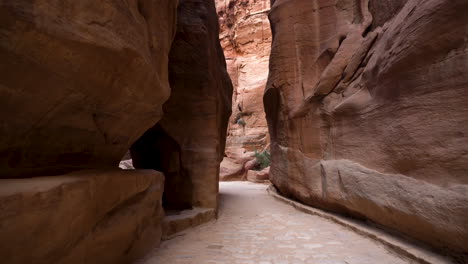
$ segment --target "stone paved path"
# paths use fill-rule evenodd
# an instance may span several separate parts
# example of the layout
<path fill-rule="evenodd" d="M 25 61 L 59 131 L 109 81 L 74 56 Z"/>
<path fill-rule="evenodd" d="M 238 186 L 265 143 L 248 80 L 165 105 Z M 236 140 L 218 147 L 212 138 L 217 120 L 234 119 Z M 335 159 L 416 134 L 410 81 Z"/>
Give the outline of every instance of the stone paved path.
<path fill-rule="evenodd" d="M 140 263 L 147 264 L 203 264 L 220 263 L 259 264 L 294 264 L 298 263 L 319 264 L 387 264 L 413 263 L 408 260 L 395 255 L 379 244 L 330 221 L 317 216 L 309 215 L 298 211 L 291 207 L 276 200 L 267 194 L 265 185 L 242 182 L 221 182 L 220 187 L 220 215 L 218 220 L 187 231 L 179 236 L 168 241 L 162 243 L 160 248 L 154 250 Z"/>

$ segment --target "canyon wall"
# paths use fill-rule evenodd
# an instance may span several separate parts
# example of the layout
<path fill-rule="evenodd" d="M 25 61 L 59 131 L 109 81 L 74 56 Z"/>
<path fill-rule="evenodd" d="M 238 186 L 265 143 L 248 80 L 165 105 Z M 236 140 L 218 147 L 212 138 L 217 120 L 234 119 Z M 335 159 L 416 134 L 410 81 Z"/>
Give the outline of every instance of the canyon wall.
<path fill-rule="evenodd" d="M 0 181 L 0 255 L 3 263 L 22 264 L 36 263 L 41 264 L 59 263 L 64 264 L 76 264 L 129 263 L 140 257 L 159 243 L 162 233 L 161 225 L 164 214 L 161 202 L 164 177 L 161 173 L 151 170 L 88 170 L 51 177 L 38 177 L 31 179 L 6 179 Z"/>
<path fill-rule="evenodd" d="M 468 230 L 466 223 L 468 216 L 468 106 L 468 2 L 464 0 L 325 0 L 319 1 L 297 0 L 277 0 L 273 3 L 269 17 L 272 24 L 273 38 L 269 76 L 264 102 L 271 137 L 272 165 L 269 178 L 283 194 L 307 204 L 369 220 L 387 228 L 417 239 L 452 254 L 461 253 L 460 258 L 468 251 Z"/>
<path fill-rule="evenodd" d="M 216 0 L 216 5 L 220 27 L 220 39 L 226 59 L 229 74 L 235 87 L 232 99 L 232 115 L 229 121 L 226 149 L 226 157 L 221 165 L 221 180 L 246 179 L 247 171 L 244 167 L 245 163 L 254 158 L 252 154 L 256 151 L 261 152 L 266 148 L 269 142 L 268 130 L 262 103 L 263 95 L 268 75 L 269 56 L 271 47 L 271 31 L 267 15 L 270 8 L 270 0 L 244 0 L 240 1 L 232 0 Z"/>
<path fill-rule="evenodd" d="M 24 263 L 129 263 L 159 244 L 164 213 L 163 207 L 165 178 L 172 179 L 154 170 L 119 170 L 117 166 L 124 155 L 137 140 L 156 124 L 164 128 L 164 138 L 169 133 L 173 141 L 167 141 L 169 148 L 161 160 L 181 150 L 181 161 L 187 174 L 193 175 L 191 180 L 194 206 L 216 207 L 219 165 L 224 152 L 224 138 L 230 111 L 231 87 L 219 42 L 217 20 L 214 1 L 182 1 L 178 10 L 178 1 L 155 0 L 121 1 L 0 1 L 0 2 L 0 135 L 0 255 L 3 261 L 13 264 Z M 172 170 L 162 172 L 172 175 Z M 169 168 L 178 167 L 168 163 Z"/>
<path fill-rule="evenodd" d="M 0 178 L 28 177 L 32 175 L 51 175 L 79 169 L 116 166 L 131 144 L 160 119 L 162 105 L 168 98 L 170 91 L 168 77 L 168 56 L 175 31 L 177 1 L 124 1 L 108 1 L 98 4 L 94 1 L 44 1 L 9 0 L 0 2 L 0 120 Z"/>
<path fill-rule="evenodd" d="M 187 209 L 193 206 L 200 207 L 217 208 L 219 166 L 224 154 L 228 121 L 231 111 L 232 84 L 226 69 L 225 59 L 218 38 L 219 27 L 214 2 L 210 0 L 180 0 L 178 11 L 178 20 L 177 31 L 169 57 L 169 80 L 172 91 L 169 99 L 163 106 L 163 117 L 161 121 L 133 145 L 130 150 L 136 168 L 153 168 L 162 171 L 166 175 L 165 198 L 165 204 L 173 209 Z"/>

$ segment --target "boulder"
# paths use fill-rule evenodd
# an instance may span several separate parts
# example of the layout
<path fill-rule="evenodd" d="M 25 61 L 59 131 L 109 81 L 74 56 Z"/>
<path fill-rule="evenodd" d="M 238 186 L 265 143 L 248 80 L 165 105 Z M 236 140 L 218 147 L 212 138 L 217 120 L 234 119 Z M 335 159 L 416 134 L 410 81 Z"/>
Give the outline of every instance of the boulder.
<path fill-rule="evenodd" d="M 162 234 L 161 227 L 164 214 L 161 204 L 164 178 L 161 173 L 151 170 L 96 170 L 75 172 L 60 176 L 46 177 L 38 177 L 30 179 L 0 179 L 0 252 L 2 262 L 13 264 L 31 263 L 44 264 L 54 263 L 73 264 L 130 263 L 143 255 L 150 249 L 158 245 Z"/>
<path fill-rule="evenodd" d="M 225 157 L 221 163 L 220 166 L 220 181 L 240 181 L 245 179 L 246 175 L 246 171 L 243 164 L 236 163 L 237 160 L 234 160 L 230 158 L 226 157 Z"/>
<path fill-rule="evenodd" d="M 259 164 L 256 158 L 252 159 L 245 163 L 244 168 L 244 169 L 248 171 L 248 170 L 252 170 L 257 167 L 259 166 Z"/>
<path fill-rule="evenodd" d="M 251 182 L 258 183 L 264 183 L 268 181 L 269 179 L 269 172 L 270 168 L 268 167 L 260 171 L 250 170 L 247 173 L 247 180 Z"/>

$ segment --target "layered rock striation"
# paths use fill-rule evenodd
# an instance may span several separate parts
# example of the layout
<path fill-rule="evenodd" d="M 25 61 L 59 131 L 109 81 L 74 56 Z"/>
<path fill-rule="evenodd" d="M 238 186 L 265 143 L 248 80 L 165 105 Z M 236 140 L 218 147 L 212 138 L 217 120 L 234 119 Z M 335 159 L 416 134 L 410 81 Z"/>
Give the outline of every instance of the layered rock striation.
<path fill-rule="evenodd" d="M 164 183 L 164 178 L 162 174 L 153 170 L 117 170 L 96 170 L 75 172 L 60 176 L 2 180 L 0 186 L 0 254 L 3 263 L 32 263 L 43 264 L 56 263 L 71 264 L 130 263 L 160 242 L 162 234 L 161 224 L 164 213 L 161 202 Z"/>
<path fill-rule="evenodd" d="M 98 4 L 94 1 L 45 1 L 8 0 L 0 2 L 0 120 L 0 178 L 12 178 L 59 174 L 78 169 L 116 166 L 131 144 L 160 119 L 162 104 L 169 98 L 170 90 L 168 78 L 168 56 L 175 31 L 177 1 L 108 1 Z"/>
<path fill-rule="evenodd" d="M 220 39 L 226 59 L 228 71 L 234 86 L 234 91 L 232 99 L 232 115 L 229 121 L 228 133 L 226 145 L 226 157 L 221 166 L 221 179 L 229 180 L 246 178 L 247 171 L 244 167 L 245 163 L 253 159 L 252 154 L 256 151 L 261 152 L 266 148 L 269 142 L 268 130 L 262 103 L 263 95 L 268 75 L 268 67 L 271 44 L 271 31 L 267 15 L 270 9 L 270 0 L 260 1 L 253 0 L 231 1 L 217 0 L 216 5 L 220 27 Z"/>
<path fill-rule="evenodd" d="M 264 102 L 271 139 L 272 165 L 269 178 L 281 192 L 304 203 L 366 219 L 451 253 L 468 253 L 468 229 L 465 224 L 468 217 L 468 138 L 466 132 L 468 121 L 468 39 L 468 2 L 464 0 L 407 0 L 391 1 L 361 0 L 357 1 L 345 0 L 335 1 L 277 0 L 273 3 L 269 17 L 272 24 L 273 38 L 269 77 Z"/>
<path fill-rule="evenodd" d="M 219 27 L 215 9 L 214 1 L 198 0 L 179 0 L 177 31 L 169 57 L 169 77 L 171 88 L 171 95 L 168 101 L 163 105 L 163 118 L 131 147 L 130 151 L 136 168 L 151 168 L 161 170 L 166 176 L 165 198 L 167 206 L 177 209 L 187 209 L 193 206 L 198 207 L 217 208 L 219 165 L 223 157 L 226 139 L 226 132 L 231 110 L 232 85 L 227 72 L 225 60 L 218 38 Z"/>
<path fill-rule="evenodd" d="M 0 1 L 0 135 L 0 255 L 3 261 L 10 263 L 131 263 L 160 242 L 164 211 L 163 205 L 169 204 L 175 207 L 198 206 L 216 208 L 219 164 L 223 156 L 226 130 L 230 112 L 232 87 L 226 69 L 225 60 L 219 44 L 216 11 L 212 0 L 159 1 L 152 0 L 124 1 L 7 1 Z M 147 147 L 162 140 L 165 146 L 155 150 L 133 151 L 136 170 L 118 170 L 119 161 L 135 142 L 144 142 L 155 128 L 158 137 L 149 141 Z M 151 166 L 143 165 L 154 152 Z M 179 183 L 178 171 L 184 177 L 185 185 Z M 188 188 L 179 198 L 179 187 Z M 125 168 L 132 168 L 132 164 L 126 161 Z M 160 169 L 165 176 L 153 169 Z"/>

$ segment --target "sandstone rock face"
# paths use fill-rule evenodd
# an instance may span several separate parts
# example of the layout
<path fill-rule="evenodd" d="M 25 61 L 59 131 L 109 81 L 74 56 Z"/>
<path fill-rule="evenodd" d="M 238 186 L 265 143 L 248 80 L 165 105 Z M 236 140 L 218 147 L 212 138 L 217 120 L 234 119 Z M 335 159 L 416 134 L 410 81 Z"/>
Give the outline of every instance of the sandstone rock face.
<path fill-rule="evenodd" d="M 268 73 L 269 56 L 271 47 L 271 32 L 267 14 L 270 8 L 270 0 L 231 0 L 227 1 L 221 0 L 215 0 L 221 29 L 220 38 L 226 59 L 228 70 L 234 86 L 232 110 L 233 113 L 229 122 L 228 133 L 226 145 L 227 167 L 231 162 L 241 167 L 245 162 L 251 160 L 253 151 L 262 151 L 269 142 L 268 129 L 262 104 L 262 100 Z M 221 179 L 245 178 L 247 171 L 243 171 L 239 174 L 222 174 Z"/>
<path fill-rule="evenodd" d="M 131 157 L 130 151 L 127 151 L 127 152 L 122 159 L 119 164 L 119 168 L 124 169 L 135 169 L 133 165 L 133 161 Z"/>
<path fill-rule="evenodd" d="M 255 161 L 255 159 L 251 160 L 252 157 L 246 157 L 246 158 L 242 160 L 225 157 L 222 161 L 220 165 L 220 181 L 232 181 L 245 180 L 246 176 L 245 164 L 244 163 L 251 161 Z"/>
<path fill-rule="evenodd" d="M 173 209 L 184 209 L 192 206 L 213 208 L 217 208 L 217 201 L 219 170 L 219 165 L 223 157 L 228 119 L 231 113 L 232 85 L 227 72 L 224 56 L 219 42 L 218 35 L 219 28 L 215 8 L 214 1 L 196 0 L 181 0 L 179 4 L 178 13 L 177 31 L 170 54 L 169 74 L 170 84 L 172 89 L 170 98 L 164 105 L 163 109 L 164 115 L 161 121 L 149 131 L 131 147 L 131 154 L 136 168 L 153 168 L 163 171 L 166 177 L 165 196 L 166 205 L 176 207 Z"/>
<path fill-rule="evenodd" d="M 0 144 L 0 255 L 6 263 L 130 263 L 158 243 L 161 237 L 162 201 L 179 199 L 180 177 L 171 178 L 175 174 L 189 177 L 190 190 L 180 196 L 190 202 L 190 206 L 216 207 L 219 165 L 223 155 L 226 130 L 231 106 L 232 88 L 219 42 L 216 12 L 213 1 L 181 1 L 176 20 L 178 1 L 165 0 L 105 1 L 44 1 L 0 1 Z M 152 170 L 116 170 L 126 151 L 153 126 L 166 140 L 158 162 L 168 178 L 168 185 L 163 183 L 163 175 Z M 135 161 L 137 167 L 147 160 L 141 157 Z M 131 168 L 128 158 L 121 166 Z M 163 114 L 163 104 L 169 99 L 164 108 L 164 120 L 158 123 Z M 170 186 L 163 193 L 163 185 Z M 177 37 L 174 42 L 177 21 Z"/>
<path fill-rule="evenodd" d="M 248 170 L 247 175 L 247 180 L 251 182 L 257 183 L 261 183 L 268 182 L 269 176 L 269 174 L 270 168 L 268 167 L 260 171 L 250 170 Z"/>
<path fill-rule="evenodd" d="M 117 166 L 120 160 L 131 144 L 160 119 L 162 105 L 168 98 L 170 91 L 168 79 L 168 56 L 175 31 L 175 21 L 177 2 L 168 0 L 108 1 L 97 3 L 91 0 L 75 1 L 48 1 L 7 0 L 0 2 L 0 117 L 0 178 L 13 178 L 26 176 L 59 174 L 76 169 Z"/>
<path fill-rule="evenodd" d="M 382 0 L 338 1 L 276 0 L 272 6 L 270 17 L 274 34 L 268 83 L 264 99 L 271 139 L 272 164 L 270 178 L 282 193 L 308 204 L 361 217 L 420 240 L 435 247 L 454 252 L 468 252 L 468 229 L 465 222 L 468 217 L 468 110 L 468 26 L 468 2 L 464 0 Z"/>
<path fill-rule="evenodd" d="M 82 171 L 54 177 L 39 177 L 32 179 L 20 179 L 0 180 L 0 255 L 3 263 L 26 264 L 32 263 L 43 264 L 55 263 L 72 264 L 130 263 L 149 249 L 158 245 L 161 235 L 162 216 L 164 215 L 161 204 L 164 177 L 161 173 L 151 170 L 116 170 L 112 171 Z"/>

